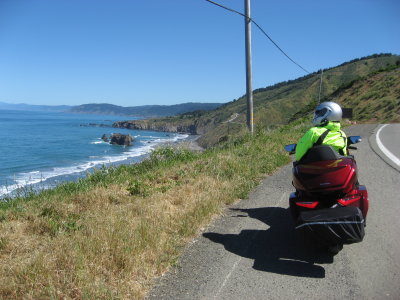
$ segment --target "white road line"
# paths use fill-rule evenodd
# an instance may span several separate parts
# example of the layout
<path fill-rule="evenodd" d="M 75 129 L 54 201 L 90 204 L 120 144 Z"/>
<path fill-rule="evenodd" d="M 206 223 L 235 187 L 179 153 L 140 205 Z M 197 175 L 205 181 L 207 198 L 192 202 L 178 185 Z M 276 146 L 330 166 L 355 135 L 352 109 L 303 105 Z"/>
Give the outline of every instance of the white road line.
<path fill-rule="evenodd" d="M 389 125 L 387 124 L 383 125 L 385 126 L 380 127 L 376 135 L 376 141 L 378 146 L 383 153 L 394 163 L 398 166 L 400 167 L 400 159 L 398 158 L 386 148 L 383 144 L 380 139 L 380 134 L 381 130 L 387 126 Z"/>
<path fill-rule="evenodd" d="M 239 257 L 233 265 L 230 271 L 225 278 L 222 284 L 215 295 L 214 294 L 214 299 L 219 299 L 219 296 L 221 292 L 225 286 L 232 274 L 243 257 L 239 256 Z M 286 192 L 284 192 L 281 197 L 277 202 L 274 207 L 278 207 L 278 206 L 286 196 Z M 258 231 L 253 234 L 253 240 L 255 239 L 260 232 L 261 231 Z M 245 249 L 244 253 L 246 253 L 251 245 L 252 244 L 248 244 Z M 273 214 L 271 212 L 271 214 L 267 216 L 269 217 Z"/>

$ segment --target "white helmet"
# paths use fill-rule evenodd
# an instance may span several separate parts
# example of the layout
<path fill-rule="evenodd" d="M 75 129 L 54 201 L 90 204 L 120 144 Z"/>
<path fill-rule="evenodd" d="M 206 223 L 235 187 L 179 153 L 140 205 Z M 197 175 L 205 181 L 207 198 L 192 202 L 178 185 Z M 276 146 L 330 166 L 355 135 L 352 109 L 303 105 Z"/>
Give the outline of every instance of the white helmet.
<path fill-rule="evenodd" d="M 334 102 L 323 102 L 317 106 L 315 111 L 314 116 L 312 123 L 317 126 L 326 124 L 327 122 L 332 121 L 341 121 L 342 117 L 342 110 L 340 106 L 336 103 Z"/>

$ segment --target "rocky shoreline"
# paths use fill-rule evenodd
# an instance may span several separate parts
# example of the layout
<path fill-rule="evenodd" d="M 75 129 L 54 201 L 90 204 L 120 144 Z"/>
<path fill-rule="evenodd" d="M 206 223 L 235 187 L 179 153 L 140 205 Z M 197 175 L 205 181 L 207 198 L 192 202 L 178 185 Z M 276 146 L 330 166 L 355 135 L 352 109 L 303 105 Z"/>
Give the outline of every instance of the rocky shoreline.
<path fill-rule="evenodd" d="M 166 132 L 183 134 L 187 134 L 191 135 L 185 140 L 173 143 L 169 143 L 163 144 L 163 146 L 182 147 L 191 151 L 204 151 L 204 149 L 197 141 L 205 132 L 204 128 L 196 126 L 195 124 L 190 124 L 186 125 L 169 123 L 165 122 L 159 122 L 156 120 L 130 120 L 128 121 L 122 121 L 114 122 L 112 126 L 114 128 L 121 128 L 133 130 L 141 130 L 161 132 Z"/>
<path fill-rule="evenodd" d="M 155 122 L 151 122 L 151 123 L 147 120 L 130 120 L 128 121 L 119 121 L 115 122 L 111 125 L 100 124 L 96 123 L 82 124 L 79 126 L 90 127 L 105 127 L 120 128 L 134 130 L 140 130 L 162 132 L 166 132 L 184 134 L 188 134 L 192 136 L 187 139 L 183 141 L 172 143 L 167 143 L 167 145 L 175 147 L 179 145 L 184 147 L 191 151 L 202 151 L 205 149 L 199 145 L 197 141 L 205 131 L 193 124 L 189 125 L 185 125 L 163 124 Z M 102 139 L 109 143 L 110 137 L 103 135 Z"/>

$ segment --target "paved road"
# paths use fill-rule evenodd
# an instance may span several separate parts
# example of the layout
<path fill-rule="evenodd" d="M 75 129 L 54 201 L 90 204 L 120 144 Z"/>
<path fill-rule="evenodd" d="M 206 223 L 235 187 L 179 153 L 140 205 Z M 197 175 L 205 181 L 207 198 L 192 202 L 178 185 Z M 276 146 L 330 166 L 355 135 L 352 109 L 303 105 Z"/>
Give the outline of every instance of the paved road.
<path fill-rule="evenodd" d="M 370 197 L 370 208 L 364 241 L 358 244 L 346 245 L 340 253 L 334 256 L 304 247 L 300 241 L 296 239 L 288 210 L 288 197 L 293 188 L 290 183 L 291 173 L 291 165 L 286 166 L 264 180 L 246 199 L 227 209 L 226 214 L 217 220 L 187 249 L 179 262 L 179 266 L 160 279 L 148 298 L 153 299 L 400 299 L 400 172 L 380 158 L 370 145 L 376 146 L 374 134 L 377 130 L 376 125 L 364 125 L 347 128 L 348 135 L 361 135 L 364 139 L 358 146 L 359 150 L 355 153 L 358 163 L 360 183 L 367 185 Z"/>
<path fill-rule="evenodd" d="M 374 150 L 389 164 L 395 168 L 400 171 L 400 124 L 386 124 L 377 128 L 376 136 L 372 141 L 371 145 Z"/>

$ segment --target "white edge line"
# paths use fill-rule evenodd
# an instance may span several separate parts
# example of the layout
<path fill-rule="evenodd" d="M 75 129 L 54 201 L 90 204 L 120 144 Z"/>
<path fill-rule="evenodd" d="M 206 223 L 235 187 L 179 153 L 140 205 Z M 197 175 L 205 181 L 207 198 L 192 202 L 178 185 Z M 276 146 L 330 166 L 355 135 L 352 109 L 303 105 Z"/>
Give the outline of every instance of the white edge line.
<path fill-rule="evenodd" d="M 376 135 L 376 141 L 378 146 L 383 153 L 394 163 L 398 166 L 400 167 L 400 159 L 399 159 L 385 147 L 381 141 L 379 136 L 382 129 L 389 125 L 387 124 L 386 124 L 379 128 L 379 129 Z"/>

